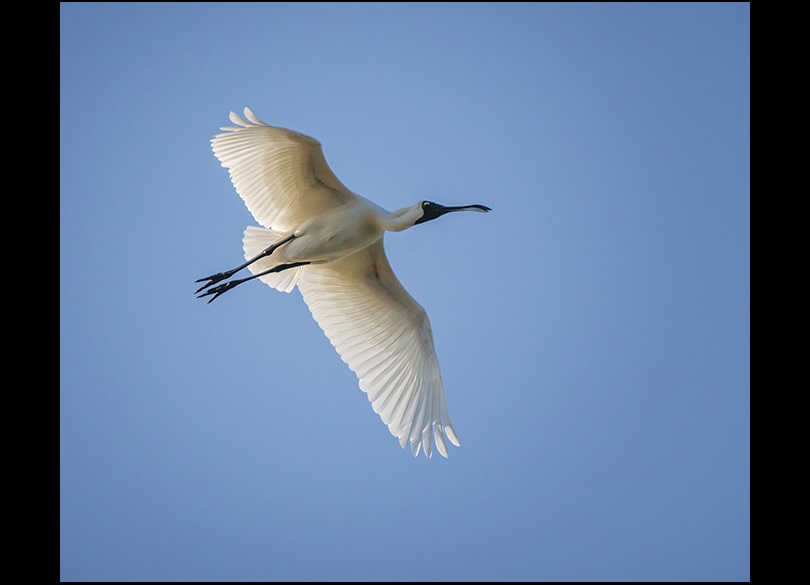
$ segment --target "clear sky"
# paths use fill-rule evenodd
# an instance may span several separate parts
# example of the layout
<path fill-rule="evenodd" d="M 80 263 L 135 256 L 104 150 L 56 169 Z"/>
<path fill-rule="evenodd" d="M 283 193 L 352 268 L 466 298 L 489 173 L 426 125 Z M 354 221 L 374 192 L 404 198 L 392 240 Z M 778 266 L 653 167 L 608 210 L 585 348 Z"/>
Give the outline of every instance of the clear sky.
<path fill-rule="evenodd" d="M 60 199 L 61 579 L 70 580 L 746 580 L 750 578 L 750 14 L 749 4 L 104 4 L 61 4 Z M 400 280 L 430 315 L 451 419 L 462 443 L 446 458 L 414 458 L 388 431 L 310 314 L 299 293 L 283 294 L 255 280 L 209 304 L 194 298 L 194 280 L 242 262 L 242 230 L 254 221 L 211 152 L 209 140 L 244 105 L 270 124 L 293 128 L 319 138 L 330 166 L 348 187 L 392 211 L 426 198 L 448 205 L 482 203 L 494 209 L 490 214 L 455 214 L 385 238 L 388 256 Z"/>

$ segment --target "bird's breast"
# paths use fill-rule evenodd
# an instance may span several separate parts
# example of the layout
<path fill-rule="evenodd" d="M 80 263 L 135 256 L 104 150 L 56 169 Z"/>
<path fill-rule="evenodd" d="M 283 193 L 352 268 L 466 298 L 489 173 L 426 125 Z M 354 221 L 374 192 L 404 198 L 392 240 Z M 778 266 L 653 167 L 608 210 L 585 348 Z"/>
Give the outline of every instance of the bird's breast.
<path fill-rule="evenodd" d="M 333 262 L 362 249 L 366 248 L 382 236 L 383 232 L 374 212 L 352 206 L 348 208 L 341 208 L 327 212 L 304 222 L 295 232 L 296 238 L 290 242 L 284 256 L 290 261 L 306 261 L 316 263 Z"/>

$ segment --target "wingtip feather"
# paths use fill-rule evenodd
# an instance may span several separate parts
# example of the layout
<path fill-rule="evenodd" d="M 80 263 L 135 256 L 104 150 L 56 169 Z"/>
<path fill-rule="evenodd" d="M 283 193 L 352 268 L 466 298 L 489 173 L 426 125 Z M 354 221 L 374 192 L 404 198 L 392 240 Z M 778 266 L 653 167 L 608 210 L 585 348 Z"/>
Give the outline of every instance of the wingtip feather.
<path fill-rule="evenodd" d="M 460 442 L 452 427 L 449 424 L 444 427 L 445 434 L 452 444 L 460 448 Z"/>
<path fill-rule="evenodd" d="M 249 123 L 233 111 L 229 112 L 229 118 L 231 122 L 240 126 L 245 127 L 249 126 Z"/>
<path fill-rule="evenodd" d="M 254 124 L 261 125 L 267 125 L 263 121 L 258 118 L 248 107 L 244 107 L 244 114 L 245 118 Z"/>

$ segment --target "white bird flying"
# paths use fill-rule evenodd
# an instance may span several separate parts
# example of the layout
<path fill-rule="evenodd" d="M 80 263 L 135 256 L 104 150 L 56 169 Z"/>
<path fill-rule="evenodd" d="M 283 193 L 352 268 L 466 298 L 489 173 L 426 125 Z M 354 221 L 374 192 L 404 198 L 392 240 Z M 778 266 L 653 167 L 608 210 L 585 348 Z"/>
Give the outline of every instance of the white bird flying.
<path fill-rule="evenodd" d="M 404 448 L 408 442 L 415 457 L 421 448 L 429 458 L 434 444 L 443 457 L 447 457 L 445 437 L 456 446 L 460 444 L 448 416 L 431 327 L 426 312 L 399 283 L 384 253 L 383 238 L 385 231 L 401 231 L 453 211 L 491 211 L 483 205 L 448 207 L 426 200 L 392 213 L 347 189 L 329 168 L 318 140 L 294 131 L 265 124 L 245 107 L 244 119 L 231 111 L 230 120 L 238 126 L 226 127 L 211 140 L 214 154 L 229 172 L 233 185 L 258 223 L 265 227 L 248 226 L 244 232 L 243 245 L 246 262 L 233 269 L 196 280 L 205 284 L 196 291 L 200 298 L 210 296 L 209 303 L 238 284 L 256 278 L 281 291 L 290 292 L 297 285 L 312 314 L 341 357 L 355 373 L 374 410 Z M 228 281 L 213 287 L 247 266 L 252 273 L 250 277 Z"/>

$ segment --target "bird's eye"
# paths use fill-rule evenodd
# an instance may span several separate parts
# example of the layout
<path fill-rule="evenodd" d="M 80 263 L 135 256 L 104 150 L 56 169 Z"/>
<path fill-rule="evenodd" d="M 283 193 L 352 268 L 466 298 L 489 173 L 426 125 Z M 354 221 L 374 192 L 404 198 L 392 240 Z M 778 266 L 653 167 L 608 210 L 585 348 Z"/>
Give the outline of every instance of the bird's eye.
<path fill-rule="evenodd" d="M 423 201 L 423 207 L 426 207 L 430 205 L 430 202 L 429 201 L 425 201 L 424 203 Z"/>

